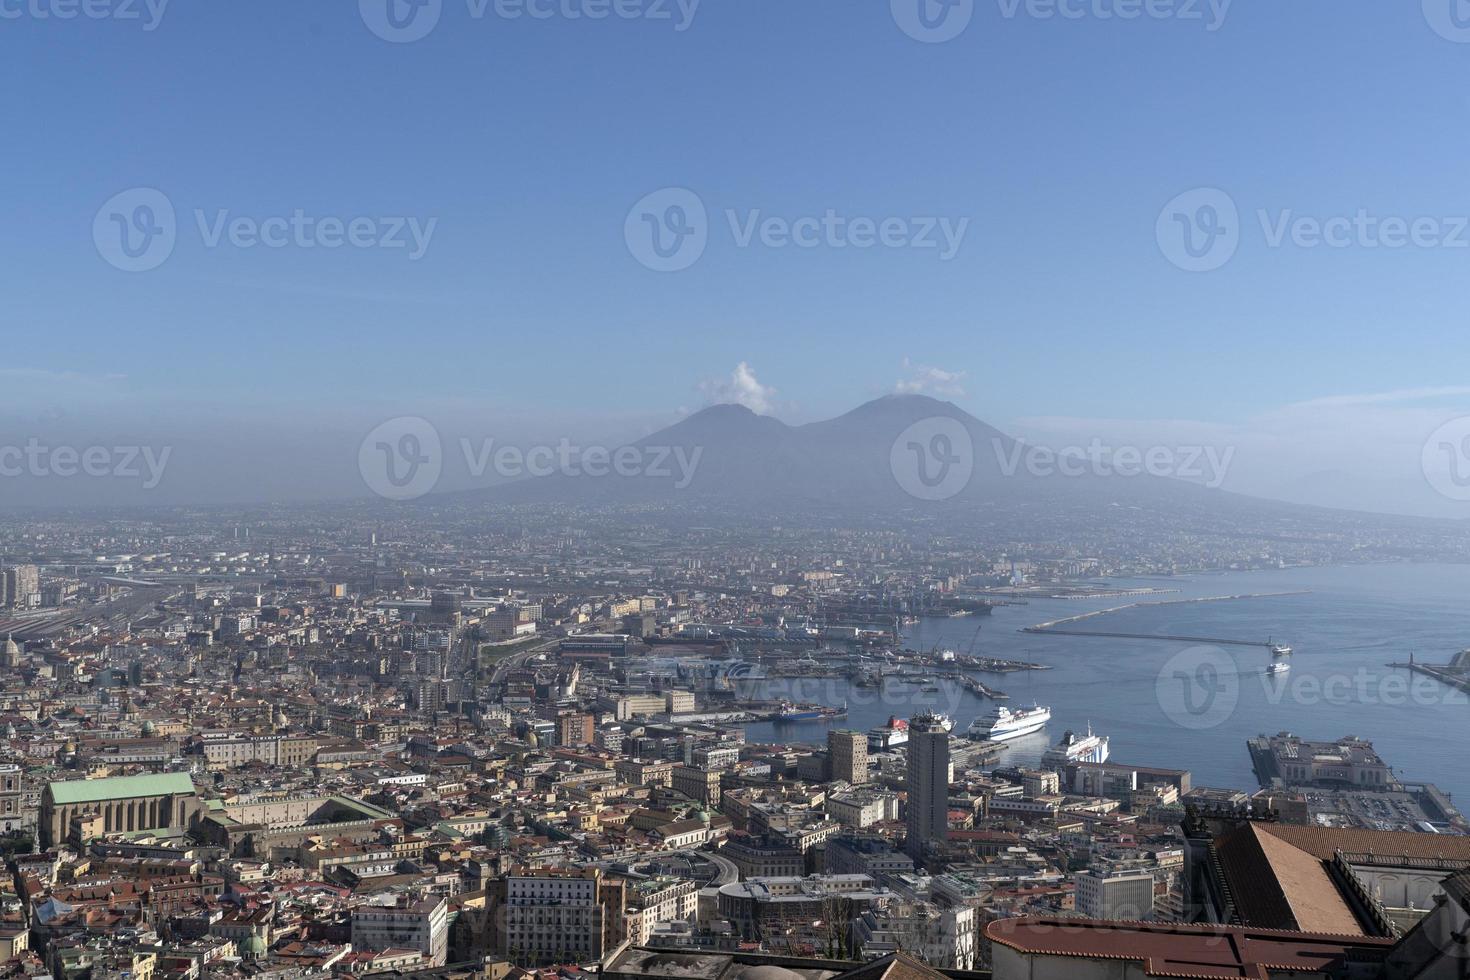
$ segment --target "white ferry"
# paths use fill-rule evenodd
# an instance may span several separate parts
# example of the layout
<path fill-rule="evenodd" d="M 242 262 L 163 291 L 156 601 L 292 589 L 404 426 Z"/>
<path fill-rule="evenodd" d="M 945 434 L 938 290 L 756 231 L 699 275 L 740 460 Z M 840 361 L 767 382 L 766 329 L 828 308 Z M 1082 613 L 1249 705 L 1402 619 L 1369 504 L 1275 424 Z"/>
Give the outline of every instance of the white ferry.
<path fill-rule="evenodd" d="M 993 741 L 1003 741 L 1028 735 L 1040 730 L 1050 721 L 1051 708 L 1037 705 L 1030 708 L 1013 711 L 1000 704 L 991 714 L 978 717 L 967 732 L 970 737 Z"/>
<path fill-rule="evenodd" d="M 1277 661 L 1269 664 L 1266 668 L 1265 673 L 1271 675 L 1283 674 L 1290 670 L 1290 664 L 1283 661 Z"/>
<path fill-rule="evenodd" d="M 906 744 L 909 739 L 908 721 L 891 716 L 887 724 L 871 729 L 868 733 L 869 750 L 875 752 L 887 751 L 898 746 Z"/>
<path fill-rule="evenodd" d="M 1066 732 L 1059 743 L 1044 754 L 1041 759 L 1041 768 L 1061 771 L 1069 765 L 1081 763 L 1105 763 L 1109 757 L 1109 737 L 1094 734 L 1089 726 L 1085 735 L 1079 735 L 1070 731 Z"/>

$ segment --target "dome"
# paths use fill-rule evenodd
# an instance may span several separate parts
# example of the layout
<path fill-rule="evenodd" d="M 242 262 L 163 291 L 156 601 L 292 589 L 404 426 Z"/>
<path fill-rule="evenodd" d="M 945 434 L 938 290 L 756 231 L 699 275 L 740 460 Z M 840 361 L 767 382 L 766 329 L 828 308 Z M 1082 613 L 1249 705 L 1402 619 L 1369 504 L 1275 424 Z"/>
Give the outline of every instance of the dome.
<path fill-rule="evenodd" d="M 773 965 L 756 965 L 734 974 L 730 980 L 807 980 L 803 975 L 790 969 Z"/>
<path fill-rule="evenodd" d="M 155 735 L 157 730 L 156 724 L 151 720 L 147 720 L 142 723 L 141 730 L 143 736 L 148 737 Z"/>

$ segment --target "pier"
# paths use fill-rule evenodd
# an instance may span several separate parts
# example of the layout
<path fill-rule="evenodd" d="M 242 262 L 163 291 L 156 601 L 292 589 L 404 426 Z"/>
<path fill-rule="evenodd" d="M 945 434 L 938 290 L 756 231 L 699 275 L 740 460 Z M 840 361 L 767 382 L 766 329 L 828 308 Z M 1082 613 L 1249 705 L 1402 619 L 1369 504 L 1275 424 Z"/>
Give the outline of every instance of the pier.
<path fill-rule="evenodd" d="M 1411 655 L 1410 660 L 1406 663 L 1393 663 L 1386 665 L 1390 668 L 1400 668 L 1429 677 L 1454 689 L 1470 695 L 1470 651 L 1464 651 L 1457 655 L 1449 665 L 1435 665 L 1416 662 Z"/>
<path fill-rule="evenodd" d="M 1294 596 L 1308 594 L 1304 591 L 1262 593 L 1131 603 L 1022 628 L 1021 632 L 1037 634 L 1148 640 L 1216 645 L 1274 648 L 1276 644 L 1271 640 L 1254 640 L 1169 634 L 1153 634 L 1118 631 L 1069 629 L 1062 627 L 1108 614 L 1136 608 Z"/>

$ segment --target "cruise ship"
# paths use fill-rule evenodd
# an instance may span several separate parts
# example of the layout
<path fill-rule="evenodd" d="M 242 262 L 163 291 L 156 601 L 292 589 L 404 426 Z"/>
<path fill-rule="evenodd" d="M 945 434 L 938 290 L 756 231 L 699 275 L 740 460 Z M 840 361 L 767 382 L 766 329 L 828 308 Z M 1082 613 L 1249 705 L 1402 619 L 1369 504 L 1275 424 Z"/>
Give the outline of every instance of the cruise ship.
<path fill-rule="evenodd" d="M 1041 759 L 1041 768 L 1061 771 L 1069 765 L 1081 763 L 1105 763 L 1109 757 L 1109 737 L 1094 734 L 1089 726 L 1085 735 L 1079 735 L 1070 731 L 1066 732 L 1059 743 L 1044 754 Z"/>
<path fill-rule="evenodd" d="M 890 717 L 887 724 L 873 728 L 868 733 L 869 750 L 875 752 L 882 752 L 907 743 L 909 738 L 908 729 L 908 721 L 896 717 Z"/>
<path fill-rule="evenodd" d="M 1012 710 L 1002 705 L 996 707 L 993 713 L 977 718 L 968 731 L 969 737 L 995 741 L 1003 741 L 1028 735 L 1040 730 L 1049 722 L 1051 715 L 1050 708 L 1037 705 L 1027 709 Z"/>

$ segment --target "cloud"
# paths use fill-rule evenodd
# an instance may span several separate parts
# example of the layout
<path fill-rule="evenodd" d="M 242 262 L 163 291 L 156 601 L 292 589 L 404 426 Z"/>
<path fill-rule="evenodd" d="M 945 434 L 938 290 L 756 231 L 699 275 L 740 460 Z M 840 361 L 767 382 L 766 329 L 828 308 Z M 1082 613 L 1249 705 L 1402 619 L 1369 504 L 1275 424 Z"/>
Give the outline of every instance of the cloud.
<path fill-rule="evenodd" d="M 896 391 L 901 394 L 931 394 L 949 398 L 964 397 L 966 393 L 963 384 L 967 372 L 959 371 L 951 371 L 936 367 L 915 364 L 905 357 L 903 364 L 906 375 L 897 382 Z"/>
<path fill-rule="evenodd" d="M 742 405 L 759 414 L 770 414 L 774 407 L 775 389 L 761 383 L 747 362 L 742 361 L 736 367 L 729 378 L 708 380 L 701 383 L 699 389 L 711 403 L 732 403 Z"/>
<path fill-rule="evenodd" d="M 1470 395 L 1470 387 L 1460 386 L 1443 386 L 1393 390 L 1385 392 L 1351 395 L 1328 396 L 1295 403 L 1285 406 L 1286 409 L 1347 407 L 1367 405 L 1388 404 Z"/>

